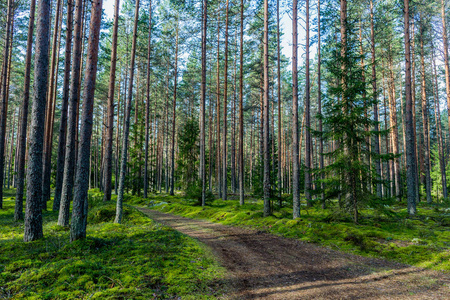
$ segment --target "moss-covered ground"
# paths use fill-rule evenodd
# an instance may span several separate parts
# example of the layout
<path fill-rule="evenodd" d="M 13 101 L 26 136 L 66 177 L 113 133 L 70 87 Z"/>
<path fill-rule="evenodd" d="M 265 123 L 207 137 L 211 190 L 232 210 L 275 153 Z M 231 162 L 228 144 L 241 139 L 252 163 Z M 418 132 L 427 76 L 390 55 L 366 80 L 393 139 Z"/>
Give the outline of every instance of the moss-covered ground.
<path fill-rule="evenodd" d="M 223 292 L 222 287 L 216 284 L 224 275 L 224 271 L 215 261 L 210 253 L 195 241 L 169 228 L 158 225 L 137 210 L 126 205 L 123 224 L 113 224 L 115 209 L 115 203 L 102 204 L 100 193 L 91 192 L 88 225 L 87 239 L 69 243 L 68 229 L 57 226 L 57 212 L 44 212 L 44 239 L 29 243 L 23 243 L 23 222 L 13 222 L 14 202 L 14 191 L 6 191 L 4 199 L 4 209 L 0 211 L 0 298 L 25 299 L 211 299 L 220 298 Z"/>
<path fill-rule="evenodd" d="M 197 206 L 195 201 L 185 199 L 181 196 L 155 195 L 146 200 L 136 197 L 129 197 L 128 202 L 136 205 L 147 206 L 157 210 L 191 218 L 198 218 L 229 225 L 249 227 L 286 237 L 314 243 L 338 250 L 362 255 L 388 259 L 421 267 L 429 268 L 437 270 L 450 271 L 450 208 L 437 205 L 430 207 L 419 203 L 418 214 L 415 218 L 408 217 L 405 207 L 401 205 L 390 207 L 390 216 L 373 210 L 362 210 L 359 224 L 354 224 L 350 216 L 328 209 L 302 207 L 302 215 L 300 219 L 292 220 L 292 211 L 291 207 L 276 208 L 272 216 L 263 218 L 263 201 L 249 199 L 245 205 L 240 206 L 238 200 L 216 200 L 203 207 Z"/>

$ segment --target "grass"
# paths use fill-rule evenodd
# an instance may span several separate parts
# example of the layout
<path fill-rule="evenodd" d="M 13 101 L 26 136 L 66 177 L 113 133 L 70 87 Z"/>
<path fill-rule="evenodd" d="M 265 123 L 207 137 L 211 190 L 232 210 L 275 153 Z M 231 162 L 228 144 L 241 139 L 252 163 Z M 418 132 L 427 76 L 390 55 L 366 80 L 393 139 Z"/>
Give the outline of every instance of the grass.
<path fill-rule="evenodd" d="M 29 243 L 23 243 L 23 222 L 13 222 L 14 202 L 14 191 L 6 191 L 4 201 L 4 209 L 0 211 L 0 298 L 25 299 L 177 299 L 216 299 L 222 295 L 223 289 L 217 284 L 224 275 L 224 271 L 205 248 L 194 240 L 169 228 L 158 225 L 140 212 L 130 206 L 124 206 L 124 224 L 113 224 L 115 209 L 115 203 L 102 204 L 100 193 L 93 191 L 90 196 L 87 239 L 70 243 L 68 236 L 68 229 L 57 225 L 57 212 L 44 212 L 44 239 Z"/>
<path fill-rule="evenodd" d="M 292 209 L 288 207 L 276 210 L 271 217 L 263 218 L 263 201 L 255 200 L 250 200 L 242 207 L 237 200 L 216 200 L 210 203 L 204 208 L 194 205 L 194 201 L 177 196 L 154 195 L 147 200 L 136 197 L 129 197 L 128 201 L 136 205 L 145 205 L 157 210 L 187 217 L 203 219 L 224 224 L 252 228 L 272 233 L 277 235 L 317 244 L 341 251 L 367 256 L 382 258 L 422 267 L 445 271 L 450 271 L 450 209 L 438 206 L 430 207 L 419 204 L 419 215 L 414 218 L 409 218 L 405 208 L 401 206 L 391 207 L 393 214 L 389 217 L 374 210 L 363 210 L 359 225 L 354 224 L 349 216 L 327 209 L 302 207 L 302 215 L 300 219 L 292 220 Z"/>

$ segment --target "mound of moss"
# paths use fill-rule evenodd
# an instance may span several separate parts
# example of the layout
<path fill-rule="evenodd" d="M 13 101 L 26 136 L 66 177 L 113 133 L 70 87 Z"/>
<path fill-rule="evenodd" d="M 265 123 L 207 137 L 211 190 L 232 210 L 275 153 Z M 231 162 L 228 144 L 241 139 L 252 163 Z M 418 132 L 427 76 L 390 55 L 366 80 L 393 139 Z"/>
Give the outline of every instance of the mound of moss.
<path fill-rule="evenodd" d="M 97 201 L 95 191 L 90 198 L 90 204 L 94 205 L 89 209 L 87 239 L 69 243 L 68 229 L 56 225 L 57 213 L 44 212 L 44 239 L 29 243 L 23 243 L 23 223 L 13 221 L 13 201 L 5 201 L 5 209 L 0 212 L 0 298 L 27 299 L 170 299 L 179 297 L 183 299 L 215 299 L 223 293 L 222 287 L 217 284 L 224 275 L 224 271 L 214 260 L 211 254 L 195 241 L 171 229 L 156 224 L 140 212 L 129 206 L 124 206 L 124 224 L 112 224 L 115 213 L 115 204 Z"/>

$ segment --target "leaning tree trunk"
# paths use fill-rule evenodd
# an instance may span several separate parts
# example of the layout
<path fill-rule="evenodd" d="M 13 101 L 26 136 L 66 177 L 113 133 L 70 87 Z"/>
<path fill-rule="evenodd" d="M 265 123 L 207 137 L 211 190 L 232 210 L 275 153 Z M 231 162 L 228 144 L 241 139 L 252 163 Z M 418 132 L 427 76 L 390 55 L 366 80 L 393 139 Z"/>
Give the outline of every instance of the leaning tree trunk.
<path fill-rule="evenodd" d="M 86 237 L 87 213 L 88 209 L 88 193 L 90 154 L 93 119 L 93 109 L 98 59 L 99 39 L 102 9 L 102 0 L 94 0 L 92 3 L 86 66 L 83 96 L 83 107 L 82 111 L 78 157 L 78 162 L 76 172 L 74 197 L 72 213 L 72 219 L 70 231 L 70 240 L 73 241 Z"/>
<path fill-rule="evenodd" d="M 24 96 L 22 106 L 22 110 L 20 130 L 18 140 L 19 145 L 18 158 L 18 169 L 16 194 L 14 220 L 18 221 L 23 219 L 23 200 L 24 178 L 26 146 L 27 126 L 30 92 L 31 62 L 32 56 L 33 34 L 34 28 L 35 8 L 36 0 L 31 0 L 30 7 L 30 15 L 27 42 L 27 49 L 25 63 L 24 86 Z"/>
<path fill-rule="evenodd" d="M 293 0 L 293 27 L 292 64 L 292 75 L 293 97 L 293 104 L 292 137 L 292 182 L 293 204 L 293 219 L 300 218 L 300 198 L 299 175 L 299 147 L 298 116 L 298 80 L 297 57 L 298 49 L 297 12 L 298 9 L 297 4 L 297 0 Z"/>
<path fill-rule="evenodd" d="M 81 69 L 82 33 L 83 19 L 82 21 L 83 0 L 76 0 L 75 7 L 75 16 L 74 39 L 72 51 L 72 67 L 70 83 L 69 102 L 67 134 L 65 146 L 66 147 L 65 154 L 64 169 L 63 182 L 60 207 L 58 219 L 58 225 L 63 226 L 69 226 L 69 221 L 70 203 L 72 199 L 73 192 L 75 160 L 76 145 L 75 141 L 77 132 L 77 127 L 78 93 Z"/>
<path fill-rule="evenodd" d="M 133 34 L 132 48 L 131 52 L 130 71 L 130 79 L 128 89 L 128 96 L 126 104 L 125 117 L 125 121 L 123 130 L 122 153 L 120 170 L 120 174 L 118 194 L 117 200 L 115 222 L 120 224 L 122 220 L 123 212 L 123 205 L 124 189 L 126 172 L 127 162 L 128 143 L 129 138 L 130 122 L 132 103 L 134 73 L 135 59 L 136 50 L 137 28 L 139 16 L 139 0 L 137 0 L 135 10 L 135 18 Z"/>
<path fill-rule="evenodd" d="M 56 177 L 53 207 L 53 211 L 56 211 L 60 209 L 61 196 L 64 172 L 64 166 L 65 150 L 67 131 L 67 117 L 69 98 L 70 78 L 71 56 L 73 21 L 73 0 L 68 0 L 67 5 L 67 23 L 66 36 L 65 55 L 64 78 L 63 95 L 61 107 L 61 117 L 59 135 Z"/>
<path fill-rule="evenodd" d="M 405 60 L 405 116 L 406 138 L 406 152 L 407 168 L 406 172 L 407 190 L 407 210 L 410 215 L 416 215 L 416 178 L 415 174 L 416 166 L 416 160 L 414 140 L 414 132 L 412 114 L 412 107 L 413 103 L 411 93 L 411 64 L 410 45 L 409 22 L 409 0 L 404 0 L 404 30 Z"/>
<path fill-rule="evenodd" d="M 269 143 L 269 61 L 268 38 L 268 27 L 269 19 L 268 0 L 264 0 L 264 43 L 263 47 L 264 51 L 264 95 L 264 109 L 263 113 L 264 117 L 263 129 L 264 129 L 263 135 L 264 167 L 263 186 L 264 204 L 264 216 L 269 216 L 271 212 L 270 207 L 270 196 L 271 192 L 270 179 L 270 166 Z"/>
<path fill-rule="evenodd" d="M 103 201 L 111 201 L 111 189 L 112 173 L 113 141 L 114 110 L 114 99 L 116 75 L 117 53 L 118 24 L 119 16 L 119 12 L 120 0 L 116 0 L 115 3 L 114 24 L 113 25 L 111 61 L 110 72 L 108 95 L 107 114 L 106 146 L 105 150 L 104 165 L 105 168 L 103 173 L 104 175 L 103 181 L 104 183 L 104 194 Z"/>
<path fill-rule="evenodd" d="M 32 107 L 31 123 L 28 154 L 27 183 L 27 194 L 24 237 L 25 242 L 33 241 L 43 237 L 42 218 L 41 202 L 42 198 L 42 157 L 44 137 L 42 128 L 44 127 L 48 77 L 49 46 L 50 24 L 50 0 L 41 0 L 38 5 L 38 13 L 35 57 L 34 92 L 34 97 Z"/>
<path fill-rule="evenodd" d="M 10 58 L 9 60 L 11 42 L 13 33 L 13 27 L 12 29 L 14 10 L 14 0 L 8 0 L 7 16 L 6 25 L 6 32 L 3 57 L 3 62 L 1 78 L 1 87 L 0 85 L 1 92 L 0 115 L 0 209 L 4 208 L 3 207 L 3 188 L 5 157 L 5 144 L 6 128 L 6 124 L 8 105 L 9 83 L 9 78 L 8 73 Z"/>

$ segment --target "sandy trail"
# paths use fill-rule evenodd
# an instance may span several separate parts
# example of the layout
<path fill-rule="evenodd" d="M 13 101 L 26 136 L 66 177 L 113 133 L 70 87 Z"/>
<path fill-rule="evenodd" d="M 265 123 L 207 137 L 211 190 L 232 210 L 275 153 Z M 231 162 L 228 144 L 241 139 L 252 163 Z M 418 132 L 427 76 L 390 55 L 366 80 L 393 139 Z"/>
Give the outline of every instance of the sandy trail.
<path fill-rule="evenodd" d="M 145 208 L 137 208 L 156 221 L 173 228 L 191 237 L 195 238 L 209 247 L 228 271 L 228 278 L 217 284 L 226 284 L 230 289 L 230 298 L 235 299 L 427 299 L 450 299 L 450 275 L 429 270 L 425 270 L 394 262 L 348 254 L 295 240 L 275 236 L 267 233 L 198 220 L 190 219 Z"/>

